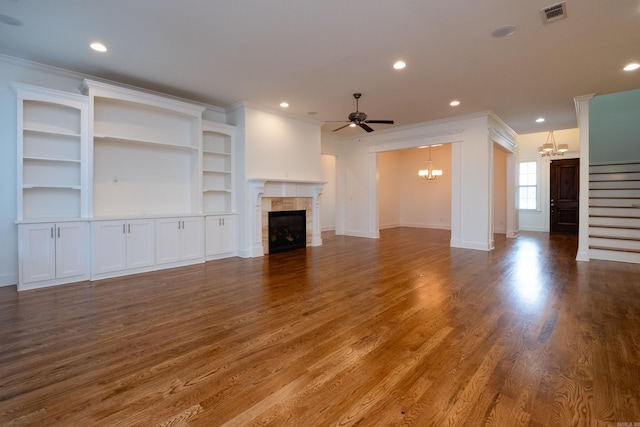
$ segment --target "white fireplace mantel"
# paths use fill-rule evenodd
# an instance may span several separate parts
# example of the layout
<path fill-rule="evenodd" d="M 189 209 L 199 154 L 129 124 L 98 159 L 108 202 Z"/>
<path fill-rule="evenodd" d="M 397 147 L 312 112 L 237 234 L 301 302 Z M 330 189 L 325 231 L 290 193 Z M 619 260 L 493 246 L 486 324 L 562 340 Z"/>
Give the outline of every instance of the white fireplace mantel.
<path fill-rule="evenodd" d="M 320 226 L 320 198 L 325 182 L 321 181 L 270 179 L 253 178 L 248 180 L 248 191 L 247 193 L 250 197 L 253 205 L 251 222 L 252 226 L 252 257 L 264 256 L 264 249 L 262 245 L 262 201 L 263 197 L 308 197 L 312 199 L 312 229 L 311 246 L 318 246 L 322 245 Z"/>

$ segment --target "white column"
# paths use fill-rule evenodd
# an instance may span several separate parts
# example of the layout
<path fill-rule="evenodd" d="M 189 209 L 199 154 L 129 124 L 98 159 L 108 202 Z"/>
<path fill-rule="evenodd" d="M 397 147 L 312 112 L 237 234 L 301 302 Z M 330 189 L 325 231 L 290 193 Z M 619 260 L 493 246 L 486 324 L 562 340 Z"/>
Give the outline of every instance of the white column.
<path fill-rule="evenodd" d="M 580 181 L 579 198 L 580 202 L 579 209 L 579 221 L 578 248 L 576 260 L 581 261 L 589 261 L 589 201 L 589 101 L 593 98 L 593 94 L 573 98 L 576 110 L 579 133 L 580 149 Z"/>

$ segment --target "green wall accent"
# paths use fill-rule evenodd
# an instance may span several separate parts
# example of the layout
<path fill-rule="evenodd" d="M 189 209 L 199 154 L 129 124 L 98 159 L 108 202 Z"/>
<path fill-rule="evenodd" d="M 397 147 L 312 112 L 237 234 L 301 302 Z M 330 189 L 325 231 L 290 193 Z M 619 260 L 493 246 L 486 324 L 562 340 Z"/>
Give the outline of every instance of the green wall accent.
<path fill-rule="evenodd" d="M 590 101 L 589 108 L 589 156 L 590 164 L 611 163 L 621 162 L 640 161 L 640 89 L 629 91 L 597 96 Z"/>

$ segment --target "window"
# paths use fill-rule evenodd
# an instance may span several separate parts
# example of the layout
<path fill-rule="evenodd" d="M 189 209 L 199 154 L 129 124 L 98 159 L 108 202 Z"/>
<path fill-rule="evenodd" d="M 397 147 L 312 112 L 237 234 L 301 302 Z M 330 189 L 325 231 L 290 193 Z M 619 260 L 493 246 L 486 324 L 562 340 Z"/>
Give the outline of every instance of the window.
<path fill-rule="evenodd" d="M 538 210 L 538 200 L 537 167 L 538 161 L 520 162 L 519 189 L 519 209 L 524 210 Z"/>

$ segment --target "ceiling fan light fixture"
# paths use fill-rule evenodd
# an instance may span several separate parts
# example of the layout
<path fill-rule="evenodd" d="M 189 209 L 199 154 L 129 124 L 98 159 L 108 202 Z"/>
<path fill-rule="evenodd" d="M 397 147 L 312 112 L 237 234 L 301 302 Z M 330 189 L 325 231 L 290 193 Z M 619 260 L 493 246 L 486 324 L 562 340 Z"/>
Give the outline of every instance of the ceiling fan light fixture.
<path fill-rule="evenodd" d="M 358 126 L 367 132 L 372 132 L 375 130 L 367 124 L 373 123 L 380 124 L 394 124 L 394 120 L 376 120 L 368 119 L 368 115 L 363 112 L 359 111 L 359 104 L 358 100 L 363 95 L 360 93 L 354 93 L 353 96 L 356 101 L 356 111 L 349 114 L 348 119 L 343 122 L 349 123 L 337 128 L 332 131 L 335 132 L 340 130 L 346 127 L 356 127 Z"/>
<path fill-rule="evenodd" d="M 632 71 L 636 70 L 640 68 L 640 64 L 638 63 L 630 63 L 623 68 L 624 71 Z"/>

